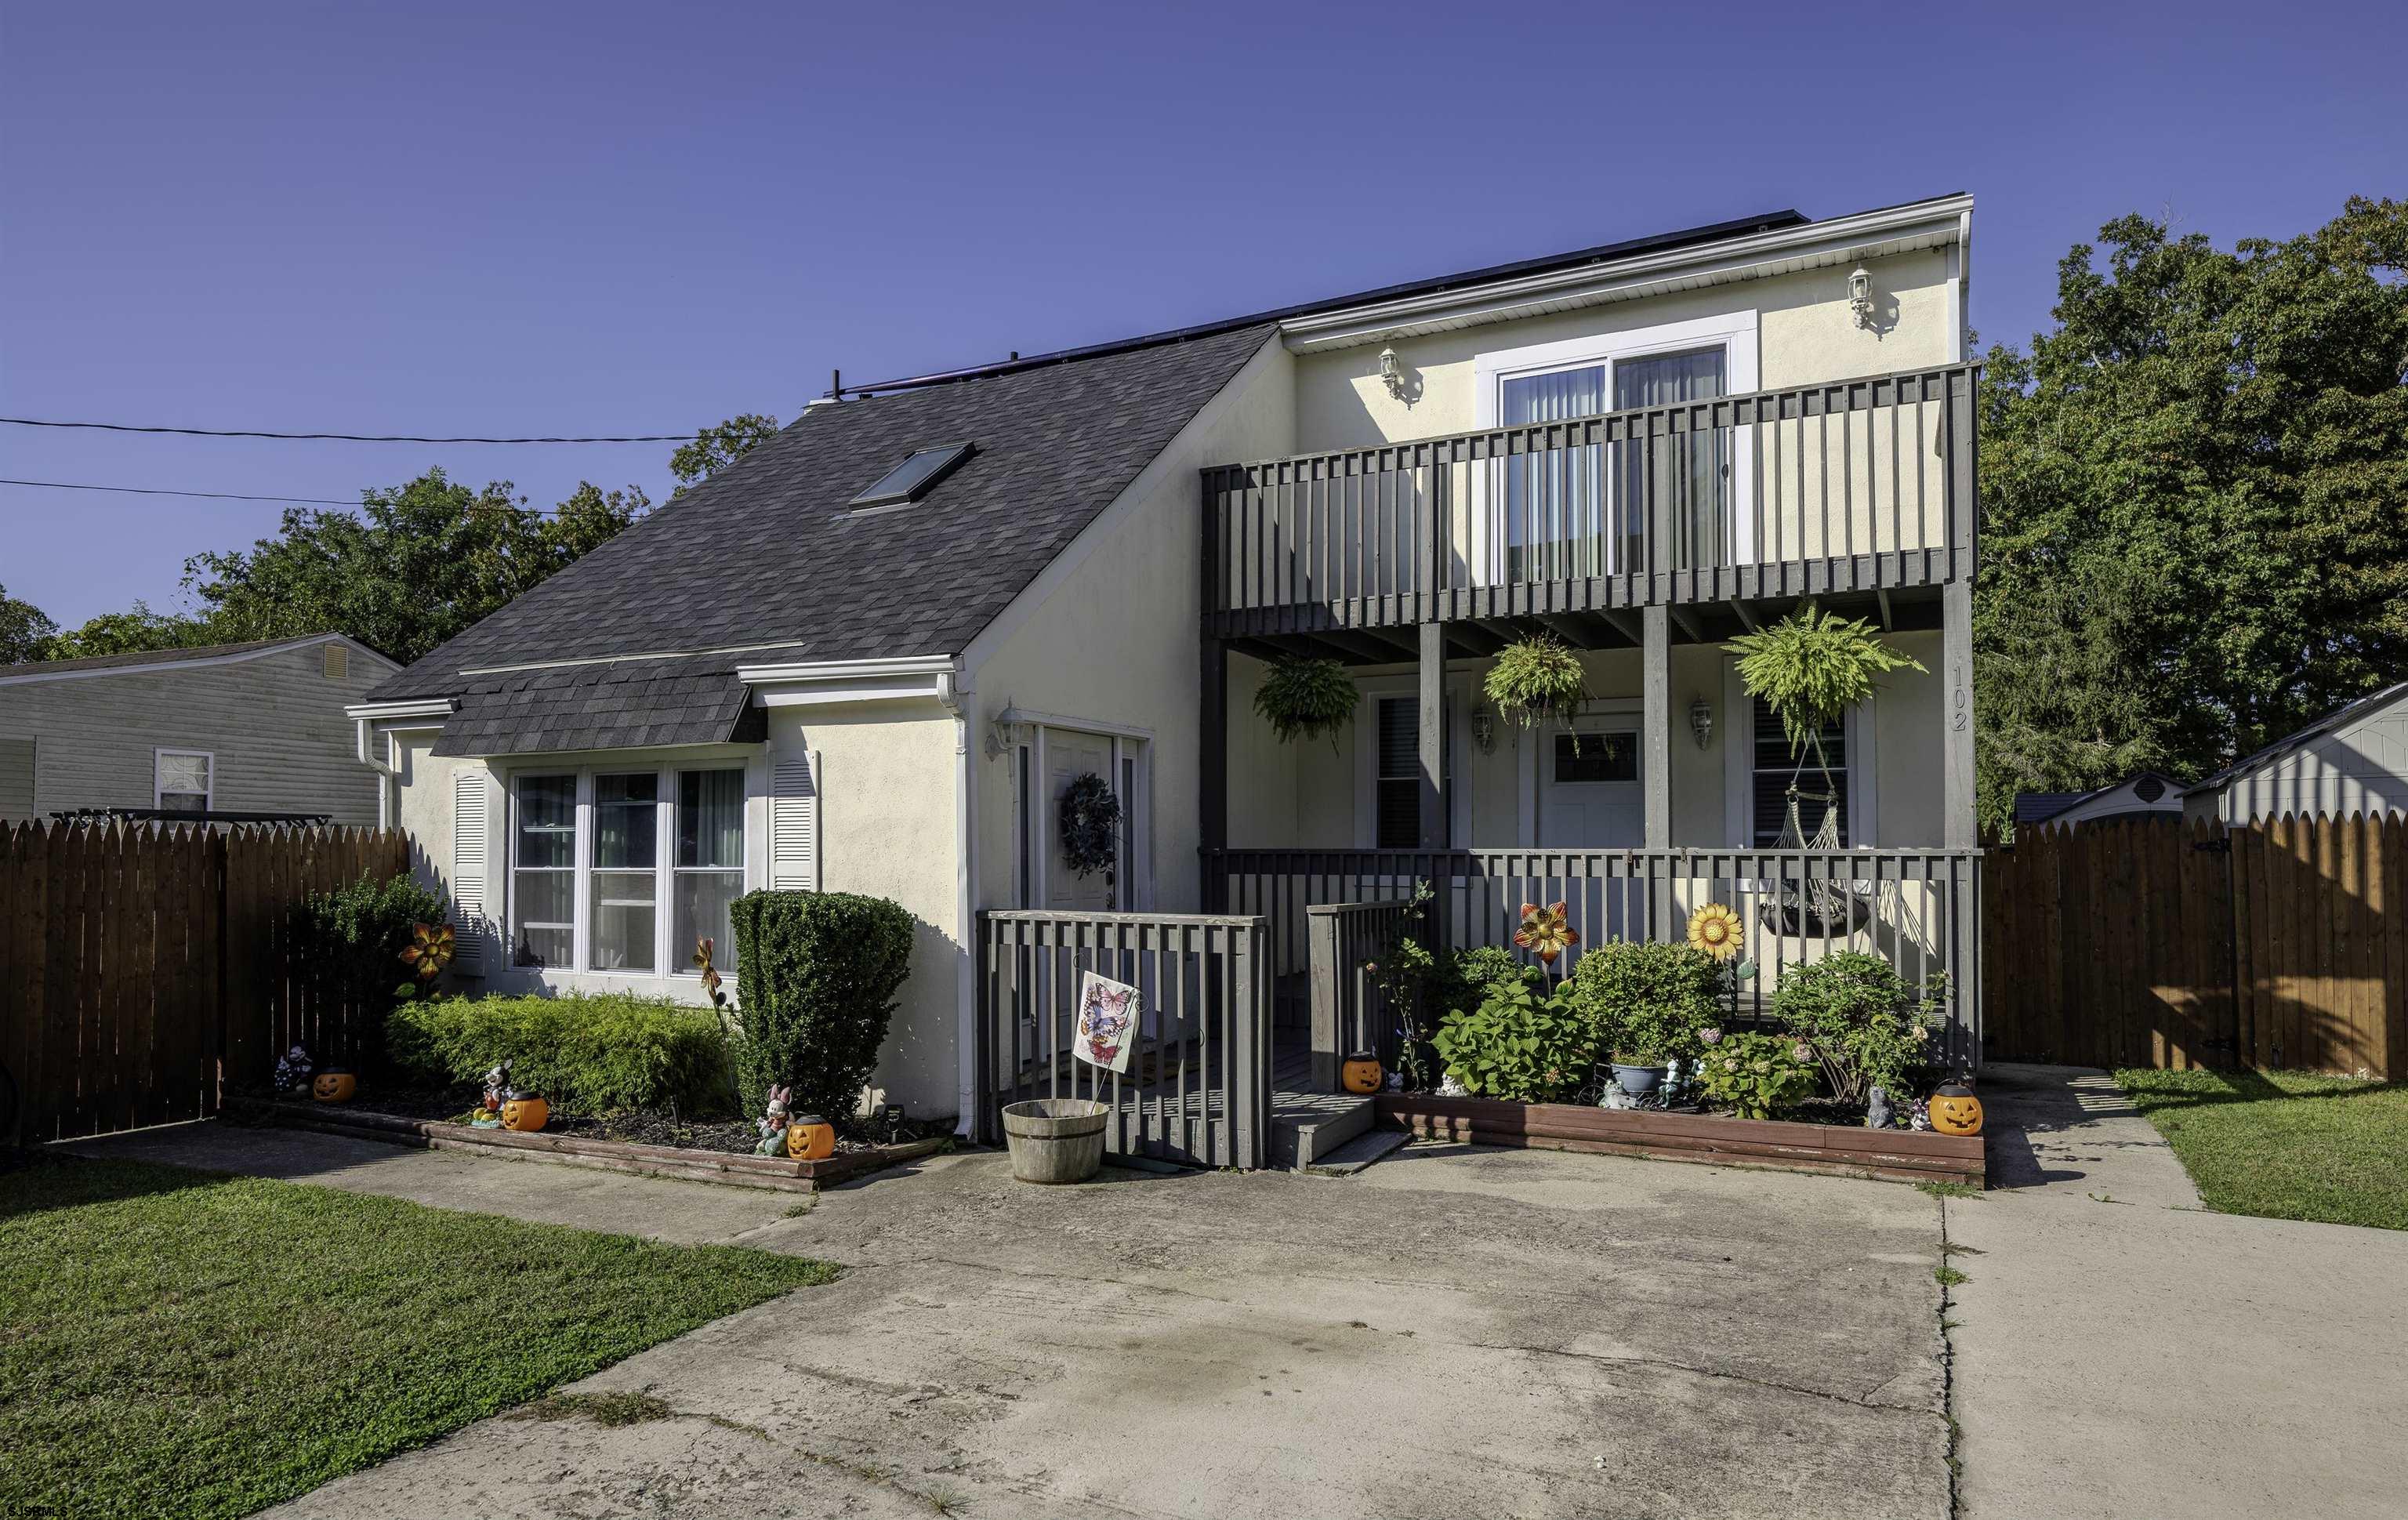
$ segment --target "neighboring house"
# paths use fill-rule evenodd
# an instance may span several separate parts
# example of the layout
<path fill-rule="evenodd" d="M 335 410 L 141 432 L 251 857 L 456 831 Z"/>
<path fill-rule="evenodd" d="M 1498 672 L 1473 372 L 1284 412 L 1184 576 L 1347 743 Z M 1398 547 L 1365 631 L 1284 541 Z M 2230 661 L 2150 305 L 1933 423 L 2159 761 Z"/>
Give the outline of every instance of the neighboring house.
<path fill-rule="evenodd" d="M 322 635 L 0 667 L 0 821 L 47 817 L 54 812 L 116 808 L 244 813 L 325 814 L 340 825 L 377 824 L 379 790 L 359 769 L 354 728 L 337 710 L 400 669 L 395 662 L 339 634 Z"/>
<path fill-rule="evenodd" d="M 2358 812 L 2408 811 L 2408 682 L 2400 682 L 2352 701 L 2302 728 L 2239 760 L 2185 791 L 2181 796 L 2187 817 L 2220 820 L 2231 826 L 2287 814 L 2346 816 Z"/>
<path fill-rule="evenodd" d="M 1970 614 L 1974 550 L 1972 380 L 1965 336 L 1971 198 L 1952 196 L 1820 222 L 1781 212 L 998 365 L 846 390 L 349 709 L 467 934 L 462 969 L 494 988 L 626 987 L 699 999 L 689 954 L 747 888 L 810 886 L 893 897 L 921 923 L 912 973 L 877 1081 L 918 1114 L 967 1111 L 973 1101 L 974 914 L 992 908 L 1277 911 L 1280 973 L 1298 971 L 1302 908 L 1440 878 L 1459 933 L 1492 938 L 1524 896 L 1571 896 L 1588 941 L 1653 925 L 1712 896 L 1752 906 L 1767 982 L 1802 952 L 1797 896 L 1773 890 L 1774 850 L 1829 827 L 1860 902 L 1852 927 L 1922 977 L 1944 968 L 1960 1021 L 1976 997 Z M 1790 806 L 1799 768 L 1720 644 L 1812 595 L 1880 624 L 1918 661 L 1828 734 L 1835 792 Z M 1580 649 L 1595 699 L 1570 723 L 1525 732 L 1486 708 L 1480 675 L 1506 638 L 1544 627 Z M 1335 740 L 1282 746 L 1251 705 L 1268 661 L 1297 653 L 1344 661 L 1360 689 L 1359 719 Z M 1078 877 L 1064 864 L 1058 799 L 1089 773 L 1117 793 L 1129 818 L 1117 869 Z"/>
<path fill-rule="evenodd" d="M 2048 823 L 2068 826 L 2077 824 L 2155 814 L 2183 815 L 2182 785 L 2160 773 L 2145 770 L 2116 782 L 2085 793 L 2021 793 L 2014 798 L 2014 821 L 2017 825 Z"/>

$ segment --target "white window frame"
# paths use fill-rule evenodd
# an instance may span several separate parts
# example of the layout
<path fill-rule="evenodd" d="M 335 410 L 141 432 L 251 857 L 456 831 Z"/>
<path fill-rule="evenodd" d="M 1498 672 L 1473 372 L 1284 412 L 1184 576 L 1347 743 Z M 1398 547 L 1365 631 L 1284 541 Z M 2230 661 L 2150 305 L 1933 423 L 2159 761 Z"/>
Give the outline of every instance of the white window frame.
<path fill-rule="evenodd" d="M 1745 394 L 1760 389 L 1758 311 L 1752 308 L 1724 314 L 1479 353 L 1474 356 L 1476 425 L 1484 431 L 1500 425 L 1502 386 L 1507 380 L 1599 366 L 1605 367 L 1605 395 L 1613 396 L 1617 361 L 1719 347 L 1725 351 L 1725 394 Z M 1502 503 L 1489 488 L 1486 470 L 1472 469 L 1471 578 L 1474 585 L 1495 584 L 1503 572 L 1505 534 Z M 1737 564 L 1755 563 L 1754 430 L 1734 428 L 1730 472 L 1730 496 L 1735 532 L 1732 552 Z M 1607 471 L 1607 521 L 1612 521 L 1615 471 Z"/>
<path fill-rule="evenodd" d="M 1738 673 L 1736 661 L 1726 659 L 1722 724 L 1725 729 L 1726 833 L 1728 845 L 1735 850 L 1754 851 L 1755 707 Z M 1852 849 L 1869 850 L 1880 847 L 1876 772 L 1877 694 L 1843 713 L 1842 724 L 1848 762 L 1845 784 Z"/>
<path fill-rule="evenodd" d="M 683 870 L 714 873 L 735 870 L 747 892 L 757 884 L 763 841 L 756 838 L 754 812 L 759 795 L 757 766 L 748 758 L 727 757 L 643 763 L 562 765 L 535 763 L 514 767 L 501 778 L 505 795 L 506 875 L 503 955 L 508 970 L 524 974 L 645 980 L 672 977 L 699 978 L 699 969 L 691 966 L 691 948 L 677 945 L 674 927 L 676 877 Z M 654 968 L 649 971 L 593 967 L 595 781 L 599 776 L 656 775 L 654 896 Z M 571 959 L 568 965 L 525 966 L 516 960 L 517 901 L 522 783 L 533 777 L 571 776 L 575 782 L 572 886 Z M 742 860 L 738 867 L 680 868 L 676 863 L 680 774 L 684 771 L 734 770 L 743 777 L 746 806 Z M 734 969 L 734 946 L 725 945 L 716 964 L 724 976 Z"/>
<path fill-rule="evenodd" d="M 204 812 L 214 810 L 215 765 L 214 753 L 176 747 L 153 747 L 153 798 L 151 806 L 155 810 L 164 810 L 164 790 L 160 783 L 160 761 L 166 756 L 203 759 L 206 767 L 206 784 L 203 790 Z"/>

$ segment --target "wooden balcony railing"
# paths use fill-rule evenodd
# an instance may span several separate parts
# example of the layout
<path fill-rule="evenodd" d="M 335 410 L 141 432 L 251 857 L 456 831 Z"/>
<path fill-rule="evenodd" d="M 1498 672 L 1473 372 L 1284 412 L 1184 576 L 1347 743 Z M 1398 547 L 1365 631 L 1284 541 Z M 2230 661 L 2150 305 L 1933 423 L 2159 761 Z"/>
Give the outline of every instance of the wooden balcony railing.
<path fill-rule="evenodd" d="M 1656 604 L 1742 600 L 1927 586 L 1972 578 L 1976 560 L 1973 366 L 1964 365 L 1203 470 L 1208 634 L 1239 637 L 1431 621 L 1573 613 Z"/>

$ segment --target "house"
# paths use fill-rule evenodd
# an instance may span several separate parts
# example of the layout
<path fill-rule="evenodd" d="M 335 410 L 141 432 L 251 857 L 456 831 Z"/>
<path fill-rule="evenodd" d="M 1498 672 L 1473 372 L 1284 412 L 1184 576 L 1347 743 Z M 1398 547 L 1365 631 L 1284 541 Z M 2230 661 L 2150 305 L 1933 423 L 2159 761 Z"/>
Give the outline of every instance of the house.
<path fill-rule="evenodd" d="M 159 810 L 222 815 L 323 815 L 337 825 L 377 824 L 378 788 L 357 765 L 354 728 L 338 710 L 400 670 L 396 662 L 340 634 L 319 635 L 0 667 L 0 823 L 92 810 Z"/>
<path fill-rule="evenodd" d="M 2143 771 L 2086 793 L 2020 793 L 2014 799 L 2014 822 L 2018 825 L 2047 823 L 2064 826 L 2084 823 L 2159 814 L 2179 818 L 2184 812 L 2181 784 L 2156 771 Z"/>
<path fill-rule="evenodd" d="M 1309 909 L 1434 886 L 1455 939 L 1501 939 L 1523 901 L 1568 900 L 1584 939 L 1678 933 L 1681 914 L 1709 899 L 1745 906 L 1765 985 L 1836 943 L 1879 948 L 1949 1001 L 1956 1052 L 1978 1050 L 1969 599 L 1975 565 L 1971 380 L 1965 336 L 1971 198 L 1956 195 L 1820 221 L 1783 210 L 1128 339 L 836 392 L 740 460 L 371 692 L 347 711 L 468 935 L 464 968 L 490 988 L 627 987 L 698 999 L 689 951 L 750 887 L 825 887 L 895 898 L 920 921 L 912 975 L 877 1081 L 916 1113 L 971 1113 L 991 1089 L 979 1071 L 979 914 L 993 910 L 1268 914 L 1279 977 L 1301 979 Z M 1826 735 L 1832 778 L 1801 771 L 1721 644 L 1810 598 L 1872 621 L 1917 662 Z M 1525 731 L 1486 706 L 1481 674 L 1505 641 L 1541 630 L 1577 649 L 1593 697 L 1570 722 Z M 1253 704 L 1271 663 L 1299 655 L 1340 661 L 1357 687 L 1356 720 L 1332 740 L 1280 744 Z M 1064 854 L 1060 799 L 1092 775 L 1125 810 L 1114 860 L 1081 874 Z"/>
<path fill-rule="evenodd" d="M 2188 818 L 2219 820 L 2233 826 L 2288 814 L 2345 816 L 2358 812 L 2408 811 L 2408 682 L 2400 682 L 2367 695 L 2209 776 L 2182 794 L 2182 804 Z"/>

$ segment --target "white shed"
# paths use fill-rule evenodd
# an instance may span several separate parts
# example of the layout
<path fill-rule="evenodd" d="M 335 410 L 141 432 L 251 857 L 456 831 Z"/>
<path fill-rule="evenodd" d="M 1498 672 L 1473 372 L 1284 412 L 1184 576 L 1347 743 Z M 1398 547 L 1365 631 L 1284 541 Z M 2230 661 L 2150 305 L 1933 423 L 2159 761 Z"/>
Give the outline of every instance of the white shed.
<path fill-rule="evenodd" d="M 2286 814 L 2346 815 L 2357 812 L 2408 811 L 2408 682 L 2400 682 L 2358 699 L 2201 781 L 2182 794 L 2186 816 L 2196 819 L 2219 818 L 2231 826 Z"/>

